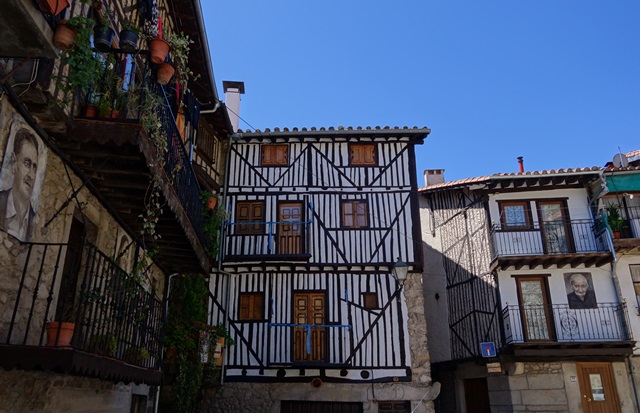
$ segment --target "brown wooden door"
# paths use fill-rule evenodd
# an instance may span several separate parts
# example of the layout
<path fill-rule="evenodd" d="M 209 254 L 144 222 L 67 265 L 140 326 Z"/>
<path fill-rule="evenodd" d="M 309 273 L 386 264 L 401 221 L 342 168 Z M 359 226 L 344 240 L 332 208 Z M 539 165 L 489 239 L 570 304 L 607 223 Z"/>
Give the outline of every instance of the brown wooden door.
<path fill-rule="evenodd" d="M 467 379 L 463 381 L 464 385 L 466 413 L 490 413 L 490 405 L 489 401 L 487 379 L 483 377 L 479 378 Z"/>
<path fill-rule="evenodd" d="M 302 240 L 303 236 L 302 225 L 302 203 L 297 202 L 293 203 L 284 203 L 280 204 L 278 209 L 277 242 L 277 250 L 278 254 L 302 254 Z"/>
<path fill-rule="evenodd" d="M 544 341 L 553 339 L 553 323 L 549 303 L 546 277 L 533 276 L 531 277 L 516 277 L 517 282 L 522 326 L 525 341 Z"/>
<path fill-rule="evenodd" d="M 537 201 L 539 219 L 544 243 L 544 251 L 551 254 L 568 253 L 573 251 L 573 247 L 570 228 L 568 224 L 568 219 L 565 213 L 566 209 L 566 205 L 564 201 Z"/>
<path fill-rule="evenodd" d="M 581 393 L 584 413 L 615 413 L 620 411 L 617 392 L 614 379 L 612 367 L 609 363 L 597 363 L 576 363 L 577 371 Z"/>
<path fill-rule="evenodd" d="M 293 347 L 294 351 L 294 362 L 321 362 L 326 361 L 326 327 L 312 327 L 308 328 L 303 326 L 301 327 L 294 327 L 294 343 Z M 298 324 L 321 325 L 325 324 L 325 293 L 321 292 L 300 292 L 294 294 L 294 323 Z M 309 344 L 307 342 L 307 337 L 310 332 Z"/>

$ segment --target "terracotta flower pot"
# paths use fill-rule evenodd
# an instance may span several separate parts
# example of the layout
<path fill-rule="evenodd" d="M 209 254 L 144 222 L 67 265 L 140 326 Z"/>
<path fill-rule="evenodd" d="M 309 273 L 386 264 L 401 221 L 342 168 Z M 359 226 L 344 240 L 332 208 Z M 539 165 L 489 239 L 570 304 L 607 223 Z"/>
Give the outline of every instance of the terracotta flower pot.
<path fill-rule="evenodd" d="M 148 44 L 149 48 L 150 58 L 153 63 L 158 64 L 163 63 L 170 49 L 169 43 L 162 39 L 157 38 L 153 38 L 148 40 Z"/>
<path fill-rule="evenodd" d="M 38 4 L 43 12 L 50 15 L 55 16 L 61 13 L 65 8 L 69 6 L 68 0 L 37 0 Z"/>
<path fill-rule="evenodd" d="M 215 209 L 215 208 L 217 204 L 217 198 L 215 197 L 209 197 L 207 200 L 207 209 L 211 210 Z"/>
<path fill-rule="evenodd" d="M 113 118 L 119 118 L 119 116 L 120 112 L 117 110 L 111 110 L 110 117 Z"/>
<path fill-rule="evenodd" d="M 46 324 L 47 336 L 47 346 L 68 347 L 72 339 L 75 327 L 75 323 L 61 322 L 49 322 Z"/>
<path fill-rule="evenodd" d="M 85 107 L 85 111 L 84 116 L 87 117 L 96 117 L 98 113 L 98 109 L 96 106 L 92 105 L 88 105 Z"/>
<path fill-rule="evenodd" d="M 169 63 L 162 63 L 158 66 L 157 73 L 157 82 L 161 84 L 161 85 L 165 85 L 169 83 L 175 72 L 175 68 Z"/>
<path fill-rule="evenodd" d="M 60 20 L 57 24 L 54 35 L 53 42 L 56 47 L 62 50 L 68 50 L 73 46 L 77 32 L 71 28 L 66 24 L 67 20 Z"/>

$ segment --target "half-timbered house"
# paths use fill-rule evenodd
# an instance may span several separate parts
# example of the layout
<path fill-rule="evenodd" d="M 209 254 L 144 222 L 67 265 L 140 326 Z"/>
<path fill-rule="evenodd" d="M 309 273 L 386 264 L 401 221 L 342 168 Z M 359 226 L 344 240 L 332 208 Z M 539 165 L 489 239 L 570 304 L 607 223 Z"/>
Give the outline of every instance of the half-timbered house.
<path fill-rule="evenodd" d="M 237 344 L 225 351 L 224 387 L 214 400 L 220 411 L 261 410 L 275 412 L 310 411 L 312 405 L 323 404 L 326 412 L 428 412 L 439 387 L 431 385 L 422 296 L 422 262 L 414 146 L 422 143 L 430 131 L 426 128 L 314 128 L 298 130 L 269 130 L 237 133 L 229 147 L 226 204 L 230 218 L 224 233 L 221 259 L 223 271 L 211 278 L 214 321 L 226 323 Z M 403 263 L 409 274 L 405 281 L 394 278 L 394 268 L 402 272 Z"/>
<path fill-rule="evenodd" d="M 146 412 L 158 406 L 158 388 L 162 381 L 163 327 L 170 273 L 209 274 L 215 260 L 207 251 L 208 240 L 202 231 L 203 207 L 200 199 L 201 189 L 216 190 L 220 183 L 220 162 L 214 162 L 222 137 L 232 128 L 216 93 L 199 0 L 52 1 L 6 0 L 0 6 L 0 23 L 4 30 L 0 44 L 0 241 L 0 411 L 25 412 Z M 145 37 L 125 48 L 125 22 L 154 37 L 182 32 L 193 40 L 191 52 L 182 55 L 199 78 L 180 77 L 180 87 L 173 82 L 158 83 L 157 76 L 160 64 L 178 60 L 174 52 L 152 64 Z M 72 47 L 55 37 L 66 22 L 78 32 Z M 97 116 L 84 109 L 99 101 L 103 107 Z M 109 35 L 101 45 L 94 27 Z"/>
<path fill-rule="evenodd" d="M 613 266 L 614 256 L 610 233 L 599 215 L 599 199 L 606 191 L 601 167 L 502 174 L 445 182 L 442 169 L 425 171 L 426 186 L 420 189 L 423 238 L 425 245 L 425 296 L 434 378 L 442 383 L 443 395 L 438 404 L 439 412 L 535 411 L 608 412 L 636 411 L 627 361 L 634 346 L 627 309 Z"/>

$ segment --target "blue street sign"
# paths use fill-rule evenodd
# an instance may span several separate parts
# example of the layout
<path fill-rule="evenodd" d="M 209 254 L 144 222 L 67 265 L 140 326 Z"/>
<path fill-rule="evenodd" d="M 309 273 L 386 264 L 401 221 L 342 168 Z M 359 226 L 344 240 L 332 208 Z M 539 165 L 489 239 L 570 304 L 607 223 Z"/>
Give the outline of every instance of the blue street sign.
<path fill-rule="evenodd" d="M 480 343 L 481 351 L 483 357 L 495 357 L 496 355 L 495 347 L 494 342 L 483 342 L 485 343 Z"/>

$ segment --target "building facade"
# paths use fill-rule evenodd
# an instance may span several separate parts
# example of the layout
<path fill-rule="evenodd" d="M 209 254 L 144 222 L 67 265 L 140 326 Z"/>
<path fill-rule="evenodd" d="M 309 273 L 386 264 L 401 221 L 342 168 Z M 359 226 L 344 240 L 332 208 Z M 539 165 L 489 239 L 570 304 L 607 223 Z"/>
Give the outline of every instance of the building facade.
<path fill-rule="evenodd" d="M 427 128 L 310 129 L 238 132 L 229 148 L 228 194 L 225 200 L 230 216 L 222 239 L 222 272 L 212 277 L 212 293 L 217 299 L 212 309 L 216 321 L 227 323 L 236 344 L 225 351 L 224 385 L 212 399 L 212 411 L 263 411 L 278 412 L 309 411 L 321 404 L 328 412 L 430 412 L 439 387 L 431 382 L 422 297 L 421 256 L 414 146 L 423 142 L 429 132 Z M 400 259 L 409 273 L 405 282 L 393 277 L 393 268 Z"/>
<path fill-rule="evenodd" d="M 428 309 L 429 340 L 435 379 L 443 384 L 443 396 L 435 406 L 442 412 L 564 411 L 568 412 L 637 411 L 629 362 L 634 346 L 627 302 L 621 294 L 615 271 L 615 257 L 610 232 L 599 216 L 599 204 L 606 185 L 600 168 L 502 174 L 445 182 L 441 170 L 425 171 L 426 186 L 420 189 L 423 238 L 425 245 L 425 299 Z"/>

